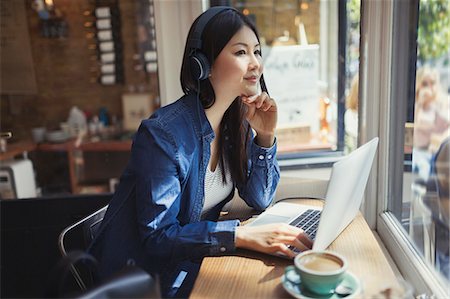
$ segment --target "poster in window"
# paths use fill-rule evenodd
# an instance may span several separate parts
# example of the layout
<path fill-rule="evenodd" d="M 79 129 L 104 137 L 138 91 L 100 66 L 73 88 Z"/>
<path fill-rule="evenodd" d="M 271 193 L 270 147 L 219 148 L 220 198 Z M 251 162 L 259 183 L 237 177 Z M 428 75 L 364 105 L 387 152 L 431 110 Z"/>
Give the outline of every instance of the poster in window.
<path fill-rule="evenodd" d="M 317 133 L 319 129 L 319 89 L 318 85 L 319 73 L 319 45 L 308 45 L 306 46 L 296 45 L 290 46 L 282 46 L 263 49 L 264 67 L 264 75 L 268 90 L 272 98 L 276 100 L 279 111 L 278 116 L 278 126 L 288 126 L 302 124 L 306 124 L 309 128 L 312 134 Z"/>

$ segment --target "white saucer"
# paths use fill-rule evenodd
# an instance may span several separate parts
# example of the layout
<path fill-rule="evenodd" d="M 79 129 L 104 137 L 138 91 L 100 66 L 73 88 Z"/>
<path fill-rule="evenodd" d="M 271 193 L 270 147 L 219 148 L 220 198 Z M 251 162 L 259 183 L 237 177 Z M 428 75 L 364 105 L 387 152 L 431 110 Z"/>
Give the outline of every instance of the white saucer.
<path fill-rule="evenodd" d="M 284 274 L 281 279 L 282 284 L 285 290 L 294 297 L 300 299 L 312 299 L 316 298 L 337 299 L 344 298 L 349 299 L 354 298 L 361 293 L 361 285 L 358 278 L 347 270 L 345 277 L 341 284 L 345 286 L 349 287 L 354 291 L 350 295 L 343 297 L 336 294 L 322 295 L 315 294 L 309 291 L 304 289 L 301 282 L 300 277 L 295 270 L 294 266 L 287 266 Z"/>
<path fill-rule="evenodd" d="M 60 130 L 55 130 L 57 131 L 48 131 L 45 136 L 46 140 L 50 142 L 57 143 L 61 143 L 66 141 L 70 138 L 69 137 L 64 131 Z"/>

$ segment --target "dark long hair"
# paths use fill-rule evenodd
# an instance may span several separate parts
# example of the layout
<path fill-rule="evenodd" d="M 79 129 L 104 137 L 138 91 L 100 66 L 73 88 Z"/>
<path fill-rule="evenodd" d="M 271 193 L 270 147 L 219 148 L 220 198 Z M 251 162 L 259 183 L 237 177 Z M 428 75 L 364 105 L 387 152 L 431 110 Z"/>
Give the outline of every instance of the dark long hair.
<path fill-rule="evenodd" d="M 219 148 L 219 162 L 222 169 L 225 170 L 225 163 L 228 163 L 229 170 L 232 178 L 236 183 L 241 184 L 245 183 L 247 179 L 248 163 L 247 150 L 247 146 L 251 132 L 251 128 L 245 118 L 246 109 L 238 96 L 224 114 L 220 125 Z M 213 18 L 206 26 L 202 34 L 202 52 L 207 58 L 212 67 L 217 57 L 230 40 L 242 27 L 247 26 L 254 32 L 259 42 L 259 36 L 257 30 L 252 21 L 237 10 L 231 9 L 220 13 Z M 182 89 L 185 94 L 192 93 L 198 94 L 203 108 L 209 108 L 215 103 L 215 94 L 209 79 L 203 80 L 199 82 L 192 76 L 189 57 L 191 49 L 186 42 L 180 77 Z M 192 25 L 186 41 L 190 40 L 199 18 L 197 18 Z M 261 76 L 261 87 L 263 91 L 267 91 L 263 78 Z M 223 171 L 222 181 L 226 183 L 225 171 Z M 227 135 L 229 137 L 228 141 L 224 142 Z M 224 145 L 228 145 L 226 149 Z"/>

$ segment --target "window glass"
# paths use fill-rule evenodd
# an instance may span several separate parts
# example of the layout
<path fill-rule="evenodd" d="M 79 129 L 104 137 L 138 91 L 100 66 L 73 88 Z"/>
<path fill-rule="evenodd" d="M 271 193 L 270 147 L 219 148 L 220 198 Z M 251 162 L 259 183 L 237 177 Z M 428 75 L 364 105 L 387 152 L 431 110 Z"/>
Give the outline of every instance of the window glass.
<path fill-rule="evenodd" d="M 449 129 L 450 119 L 449 95 L 450 89 L 449 65 L 450 49 L 450 3 L 446 0 L 437 0 L 433 1 L 419 0 L 419 7 L 417 41 L 417 58 L 412 68 L 416 70 L 415 82 L 410 82 L 414 87 L 415 93 L 408 103 L 410 108 L 407 112 L 407 122 L 405 126 L 405 157 L 412 156 L 412 167 L 405 167 L 403 182 L 403 198 L 402 213 L 396 214 L 416 248 L 430 266 L 436 269 L 440 276 L 449 281 L 450 277 L 449 267 L 450 263 L 449 256 L 449 216 L 450 212 L 449 199 L 449 176 L 450 133 Z"/>
<path fill-rule="evenodd" d="M 289 157 L 306 152 L 313 153 L 320 153 L 339 150 L 344 150 L 344 142 L 350 151 L 356 146 L 357 130 L 357 83 L 351 88 L 353 79 L 357 80 L 359 65 L 359 1 L 280 0 L 272 1 L 232 0 L 231 4 L 255 21 L 261 37 L 264 66 L 264 75 L 270 95 L 277 101 L 279 111 L 277 131 L 278 148 L 281 157 Z M 351 108 L 346 114 L 344 123 L 344 113 L 347 106 Z M 346 29 L 338 32 L 338 24 Z"/>
<path fill-rule="evenodd" d="M 359 56 L 360 34 L 360 0 L 351 0 L 347 2 L 347 23 L 346 56 L 345 83 L 346 81 L 345 108 L 344 118 L 345 138 L 344 142 L 345 146 L 344 150 L 346 153 L 350 152 L 357 147 L 358 128 L 359 76 Z"/>

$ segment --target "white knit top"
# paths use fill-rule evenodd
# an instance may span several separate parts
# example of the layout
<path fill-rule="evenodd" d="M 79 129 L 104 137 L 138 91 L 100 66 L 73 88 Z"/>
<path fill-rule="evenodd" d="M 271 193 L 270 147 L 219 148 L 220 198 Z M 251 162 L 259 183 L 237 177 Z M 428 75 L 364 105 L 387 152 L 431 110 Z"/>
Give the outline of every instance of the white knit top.
<path fill-rule="evenodd" d="M 210 170 L 210 165 L 207 166 L 207 170 L 205 176 L 205 182 L 204 186 L 205 190 L 205 198 L 203 207 L 203 211 L 206 211 L 212 208 L 218 204 L 222 201 L 231 193 L 233 188 L 233 184 L 231 179 L 231 175 L 227 167 L 225 167 L 225 173 L 227 181 L 227 184 L 224 185 L 222 181 L 222 168 L 220 167 L 220 163 L 218 163 L 215 170 L 213 171 Z"/>

